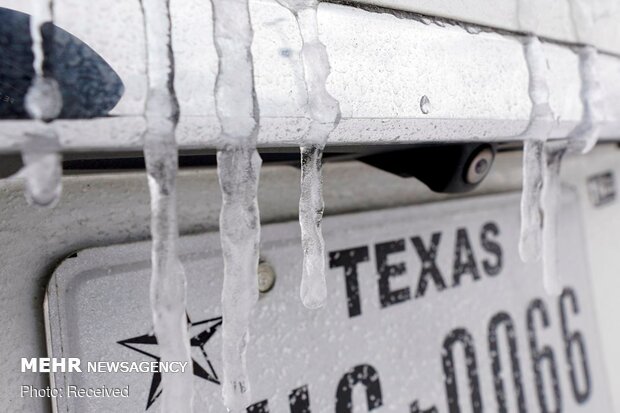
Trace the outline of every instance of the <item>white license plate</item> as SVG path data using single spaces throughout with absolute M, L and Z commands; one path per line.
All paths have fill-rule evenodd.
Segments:
M 276 270 L 276 286 L 260 298 L 254 312 L 248 356 L 254 412 L 435 412 L 526 412 L 612 412 L 595 319 L 578 204 L 574 194 L 566 194 L 559 227 L 559 268 L 565 288 L 561 297 L 547 297 L 542 286 L 540 264 L 523 264 L 518 257 L 519 196 L 510 194 L 325 218 L 324 233 L 329 256 L 327 276 L 329 295 L 326 307 L 317 311 L 304 308 L 298 294 L 301 270 L 301 253 L 298 222 L 263 226 L 261 256 Z M 155 361 L 159 351 L 153 337 L 149 307 L 150 243 L 144 242 L 83 251 L 62 263 L 50 283 L 47 300 L 49 343 L 52 357 L 78 357 L 83 361 Z M 220 300 L 222 265 L 217 234 L 183 237 L 180 248 L 188 276 L 188 315 L 191 321 L 192 353 L 195 364 L 196 411 L 225 412 L 220 395 L 221 359 Z M 57 397 L 52 400 L 61 412 L 157 411 L 161 387 L 156 373 L 54 373 L 52 386 L 88 388 L 128 388 L 129 397 Z

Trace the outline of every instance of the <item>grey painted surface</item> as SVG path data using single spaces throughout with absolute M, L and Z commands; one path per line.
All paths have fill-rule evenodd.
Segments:
M 505 0 L 501 1 L 489 0 L 465 0 L 457 2 L 446 0 L 354 0 L 355 2 L 375 5 L 400 10 L 405 10 L 435 16 L 439 16 L 512 31 L 530 32 L 559 41 L 594 45 L 598 48 L 613 53 L 620 53 L 620 30 L 618 23 L 620 16 L 620 2 L 616 0 Z
M 511 140 L 524 131 L 529 121 L 531 103 L 528 94 L 528 73 L 520 35 L 491 32 L 471 33 L 459 25 L 440 25 L 405 16 L 370 12 L 354 7 L 325 3 L 319 9 L 320 34 L 329 54 L 332 70 L 327 86 L 330 93 L 341 102 L 342 121 L 329 138 L 332 144 L 396 143 L 420 141 L 473 140 Z M 60 120 L 53 125 L 65 150 L 107 150 L 140 149 L 146 84 L 143 32 L 139 4 L 122 0 L 86 4 L 80 0 L 62 0 L 56 6 L 57 24 L 84 41 L 100 54 L 120 76 L 125 86 L 125 94 L 110 117 L 87 121 Z M 307 96 L 299 77 L 301 69 L 299 54 L 301 43 L 292 14 L 271 0 L 256 0 L 251 7 L 255 35 L 253 47 L 257 96 L 261 114 L 260 145 L 298 145 L 309 124 L 305 108 Z M 173 42 L 175 53 L 176 88 L 181 114 L 177 137 L 182 148 L 200 148 L 217 145 L 219 127 L 215 116 L 213 94 L 217 62 L 212 40 L 210 2 L 193 0 L 172 2 Z M 549 65 L 550 104 L 558 120 L 552 123 L 552 137 L 566 137 L 581 118 L 579 59 L 575 51 L 564 45 L 545 43 L 544 49 Z M 597 66 L 603 91 L 604 109 L 602 136 L 610 139 L 617 138 L 620 121 L 620 57 L 602 55 Z M 0 152 L 19 150 L 25 132 L 33 127 L 28 121 L 2 121 Z M 24 1 L 0 0 L 0 4 L 22 9 L 28 9 Z M 428 114 L 423 113 L 418 102 L 427 95 L 431 108 Z M 473 10 L 502 8 L 487 6 L 484 0 L 477 0 Z

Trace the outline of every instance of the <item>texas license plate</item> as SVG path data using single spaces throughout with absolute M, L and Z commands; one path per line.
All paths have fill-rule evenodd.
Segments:
M 519 196 L 513 194 L 445 202 L 325 218 L 324 227 L 327 255 L 328 304 L 320 310 L 304 309 L 298 295 L 301 270 L 301 248 L 298 222 L 263 226 L 261 256 L 275 276 L 275 287 L 261 295 L 253 315 L 249 348 L 247 356 L 254 412 L 472 412 L 612 412 L 595 318 L 578 203 L 574 194 L 565 194 L 558 236 L 559 268 L 564 289 L 559 297 L 548 296 L 543 289 L 540 263 L 523 264 L 518 257 Z M 51 386 L 63 389 L 121 389 L 117 396 L 104 392 L 54 396 L 55 409 L 62 412 L 157 411 L 162 388 L 159 374 L 151 371 L 108 371 L 115 362 L 141 363 L 159 360 L 157 342 L 153 336 L 149 303 L 150 243 L 144 242 L 83 251 L 61 263 L 49 285 L 47 304 L 50 357 L 78 357 L 83 367 L 89 362 L 105 362 L 103 370 L 53 373 Z M 180 249 L 188 277 L 188 312 L 194 369 L 195 411 L 223 412 L 219 381 L 222 376 L 220 297 L 223 267 L 217 234 L 182 237 Z

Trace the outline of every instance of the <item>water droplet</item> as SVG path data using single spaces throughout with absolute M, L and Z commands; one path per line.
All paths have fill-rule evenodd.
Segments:
M 423 95 L 420 100 L 420 108 L 423 114 L 428 114 L 431 110 L 431 104 L 429 98 L 425 95 Z

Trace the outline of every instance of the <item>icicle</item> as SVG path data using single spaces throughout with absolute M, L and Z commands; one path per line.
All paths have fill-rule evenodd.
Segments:
M 536 261 L 540 259 L 542 244 L 541 194 L 543 186 L 544 143 L 550 134 L 553 114 L 549 104 L 549 90 L 547 85 L 545 73 L 547 66 L 542 46 L 537 37 L 529 36 L 524 42 L 524 50 L 529 72 L 529 94 L 532 105 L 529 125 L 522 137 L 524 141 L 523 176 L 523 186 L 521 202 L 521 230 L 519 244 L 519 252 L 522 260 L 526 262 Z
M 311 125 L 304 138 L 304 143 L 301 148 L 301 194 L 299 210 L 303 252 L 303 269 L 300 293 L 303 304 L 309 308 L 318 308 L 325 304 L 327 293 L 325 277 L 324 244 L 321 229 L 324 204 L 322 196 L 322 187 L 321 160 L 324 147 L 330 134 L 340 121 L 340 111 L 339 102 L 326 90 L 326 82 L 331 70 L 326 48 L 319 38 L 317 15 L 318 0 L 276 0 L 293 13 L 297 21 L 302 41 L 301 57 L 304 69 L 304 81 L 308 96 L 308 107 L 311 118 Z
M 309 308 L 317 308 L 324 305 L 327 294 L 327 290 L 324 273 L 325 262 L 324 257 L 324 242 L 321 232 L 320 224 L 322 219 L 324 204 L 322 194 L 322 178 L 321 174 L 322 152 L 322 145 L 301 146 L 301 195 L 299 207 L 299 216 L 302 234 L 302 242 L 304 257 L 302 279 L 300 294 L 304 305 Z
M 224 282 L 222 295 L 223 333 L 222 355 L 223 359 L 223 371 L 222 392 L 225 406 L 233 413 L 241 413 L 252 402 L 246 364 L 246 351 L 249 340 L 249 323 L 252 309 L 258 298 L 258 282 L 257 271 L 259 255 L 260 227 L 257 193 L 261 160 L 256 150 L 256 142 L 259 126 L 259 113 L 254 89 L 253 66 L 251 51 L 253 33 L 247 0 L 211 0 L 213 11 L 215 45 L 219 59 L 219 68 L 215 88 L 216 111 L 220 123 L 223 148 L 217 154 L 219 180 L 222 193 L 222 206 L 220 216 L 220 232 L 224 263 Z
M 540 200 L 543 184 L 543 179 L 542 162 L 544 150 L 544 141 L 532 139 L 524 141 L 523 156 L 523 177 L 521 203 L 521 227 L 519 243 L 519 251 L 521 258 L 524 262 L 539 261 L 542 247 L 541 228 L 542 230 L 542 220 L 540 204 Z
M 178 232 L 176 194 L 176 178 L 178 166 L 178 152 L 175 137 L 175 131 L 179 113 L 178 105 L 173 86 L 174 78 L 174 65 L 171 41 L 171 25 L 168 0 L 142 0 L 147 48 L 148 70 L 148 93 L 145 112 L 147 127 L 144 137 L 144 149 L 151 200 L 152 272 L 150 295 L 154 329 L 158 341 L 161 361 L 167 362 L 174 361 L 187 362 L 187 367 L 183 373 L 162 373 L 162 390 L 161 412 L 193 412 L 193 373 L 186 314 L 186 276 L 178 255 Z
M 558 207 L 561 197 L 560 172 L 562 159 L 566 151 L 565 147 L 553 150 L 547 147 L 543 154 L 544 162 L 544 169 L 543 184 L 541 199 L 541 205 L 543 220 L 542 251 L 543 255 L 543 284 L 546 292 L 550 295 L 556 296 L 560 294 L 562 289 L 560 275 L 557 269 L 558 257 L 557 245 L 558 219 Z
M 556 296 L 561 293 L 562 287 L 560 274 L 557 268 L 558 258 L 557 246 L 558 216 L 558 205 L 561 199 L 561 185 L 559 176 L 563 157 L 568 153 L 587 153 L 594 147 L 598 139 L 602 114 L 601 99 L 602 94 L 595 69 L 596 65 L 597 51 L 592 47 L 587 46 L 580 51 L 580 69 L 582 81 L 581 96 L 583 107 L 582 120 L 569 135 L 566 146 L 553 149 L 547 147 L 544 152 L 544 169 L 542 199 L 543 231 L 543 262 L 544 286 L 547 293 Z
M 568 139 L 568 150 L 572 153 L 580 153 L 584 154 L 588 152 L 595 146 L 599 136 L 600 130 L 600 124 L 603 114 L 602 101 L 602 92 L 598 78 L 598 74 L 596 70 L 596 66 L 598 58 L 598 51 L 593 47 L 587 46 L 582 48 L 579 54 L 580 60 L 580 72 L 582 81 L 581 96 L 583 107 L 582 118 L 580 123 L 571 132 Z
M 34 2 L 33 11 L 30 21 L 30 29 L 32 40 L 32 49 L 34 57 L 33 65 L 35 74 L 33 81 L 25 97 L 25 107 L 28 113 L 35 121 L 33 131 L 26 135 L 22 150 L 22 156 L 24 167 L 18 175 L 26 179 L 26 196 L 29 203 L 35 205 L 52 207 L 57 203 L 62 190 L 61 183 L 62 171 L 59 140 L 52 127 L 44 123 L 52 120 L 58 116 L 62 108 L 62 97 L 57 81 L 44 73 L 44 46 L 41 28 L 45 24 L 51 24 L 53 17 L 53 0 L 38 0 Z M 48 43 L 48 49 L 53 45 L 53 34 Z

